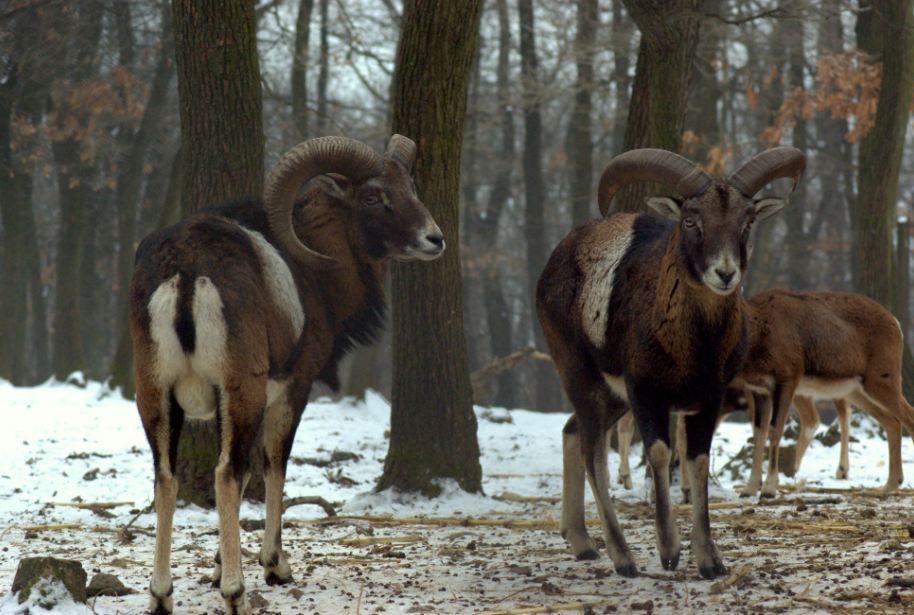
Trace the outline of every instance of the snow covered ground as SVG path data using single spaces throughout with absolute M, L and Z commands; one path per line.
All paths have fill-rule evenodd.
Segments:
M 813 441 L 796 484 L 782 475 L 783 495 L 772 503 L 738 498 L 735 488 L 746 476 L 725 468 L 752 435 L 748 423 L 723 423 L 714 441 L 712 522 L 723 556 L 735 574 L 725 584 L 701 581 L 688 551 L 689 508 L 677 507 L 684 552 L 678 571 L 666 572 L 659 566 L 643 468 L 633 469 L 634 490 L 614 489 L 619 515 L 643 575 L 634 581 L 617 577 L 607 557 L 593 562 L 574 562 L 557 530 L 561 484 L 561 428 L 567 415 L 477 408 L 485 495 L 469 495 L 448 484 L 436 500 L 371 491 L 386 456 L 389 407 L 384 398 L 371 393 L 365 402 L 321 400 L 309 405 L 297 435 L 285 496 L 319 495 L 341 506 L 339 519 L 327 521 L 319 507 L 295 506 L 286 513 L 285 545 L 296 578 L 293 585 L 266 587 L 255 559 L 262 531 L 253 523 L 242 534 L 246 583 L 257 613 L 476 613 L 534 606 L 588 603 L 594 607 L 569 607 L 568 612 L 730 613 L 762 610 L 782 612 L 901 612 L 914 609 L 914 590 L 907 586 L 914 561 L 914 519 L 911 491 L 885 496 L 877 491 L 887 476 L 887 447 L 870 420 L 862 418 L 852 432 L 850 481 L 834 480 L 839 448 Z M 124 544 L 116 532 L 152 500 L 152 462 L 134 405 L 95 382 L 82 387 L 52 382 L 37 388 L 16 388 L 0 380 L 0 593 L 8 592 L 20 557 L 48 554 L 82 561 L 87 573 L 105 572 L 117 575 L 136 594 L 90 600 L 91 613 L 143 613 L 152 559 L 154 514 L 143 514 L 135 521 L 135 539 Z M 200 580 L 210 572 L 217 541 L 215 512 L 184 506 L 176 514 L 173 552 L 177 612 L 219 613 L 221 596 Z M 76 502 L 131 502 L 111 510 L 112 517 L 58 504 Z M 914 445 L 907 439 L 902 446 L 907 489 L 914 478 Z M 256 522 L 264 517 L 263 506 L 244 502 L 241 517 Z M 358 455 L 320 467 L 314 461 L 328 461 L 336 450 Z M 0 600 L 0 614 L 17 612 L 11 595 Z M 67 529 L 29 530 L 31 525 L 73 524 Z M 612 452 L 609 465 L 615 474 L 619 458 Z M 635 446 L 632 459 L 636 466 L 641 449 Z M 589 516 L 596 515 L 588 492 Z M 590 533 L 600 535 L 595 519 Z

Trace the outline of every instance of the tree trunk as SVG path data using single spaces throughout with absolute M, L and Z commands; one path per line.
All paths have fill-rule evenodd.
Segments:
M 531 313 L 533 309 L 532 299 L 537 282 L 546 262 L 547 250 L 545 234 L 544 203 L 545 196 L 542 166 L 543 132 L 540 103 L 542 85 L 539 81 L 532 0 L 518 0 L 520 24 L 520 38 L 524 119 L 524 147 L 522 157 L 522 167 L 524 172 L 526 260 L 528 291 L 527 295 Z M 532 405 L 534 409 L 555 411 L 562 410 L 561 390 L 554 368 L 546 362 L 539 362 L 533 367 L 536 371 L 536 391 Z M 547 349 L 545 338 L 537 318 L 532 318 L 535 347 L 543 352 Z
M 300 0 L 297 16 L 291 75 L 292 114 L 293 130 L 297 141 L 302 141 L 308 138 L 309 131 L 308 126 L 307 85 L 307 71 L 309 56 L 310 26 L 314 0 Z
M 612 148 L 614 154 L 622 153 L 624 149 L 625 128 L 627 123 L 627 114 L 629 105 L 631 80 L 629 73 L 630 62 L 629 53 L 632 30 L 631 20 L 624 14 L 623 0 L 613 0 L 612 4 L 613 64 L 612 78 L 615 89 L 615 101 Z
M 112 362 L 109 384 L 114 388 L 120 388 L 122 395 L 128 398 L 133 398 L 135 394 L 135 386 L 133 370 L 133 349 L 132 340 L 128 328 L 124 328 L 121 332 Z M 180 197 L 183 169 L 180 148 L 175 154 L 172 161 L 167 192 L 162 204 L 158 221 L 155 228 L 163 228 L 179 221 L 181 208 Z
M 825 145 L 818 155 L 822 189 L 820 206 L 826 212 L 824 230 L 827 237 L 834 240 L 835 246 L 841 246 L 848 235 L 849 226 L 847 213 L 849 198 L 853 196 L 852 179 L 849 185 L 842 186 L 845 176 L 853 169 L 852 146 L 843 138 L 848 131 L 847 119 L 838 119 L 819 113 L 816 121 L 818 133 Z M 828 269 L 825 279 L 825 287 L 835 290 L 851 290 L 846 276 L 850 270 L 850 261 L 847 249 L 836 247 L 828 251 Z M 824 17 L 819 23 L 818 44 L 819 55 L 844 52 L 843 26 L 839 15 Z M 813 241 L 817 237 L 809 236 Z
M 914 81 L 914 44 L 912 8 L 914 0 L 861 0 L 856 30 L 859 48 L 868 53 L 874 62 L 882 61 L 882 78 L 874 125 L 870 132 L 861 140 L 858 153 L 857 200 L 852 218 L 855 285 L 857 291 L 869 296 L 895 311 L 894 266 L 892 248 L 892 233 L 895 222 L 895 210 L 899 175 Z M 914 360 L 909 347 L 905 344 L 902 372 L 906 398 L 914 401 Z
M 577 0 L 577 31 L 574 45 L 577 71 L 574 102 L 566 140 L 566 147 L 570 164 L 569 182 L 572 205 L 572 219 L 574 227 L 582 224 L 593 217 L 592 212 L 596 211 L 591 203 L 593 178 L 592 105 L 592 93 L 594 85 L 594 60 L 596 31 L 599 25 L 599 8 L 597 0 Z
M 320 50 L 317 101 L 317 136 L 322 136 L 326 134 L 328 122 L 327 91 L 329 72 L 328 11 L 329 0 L 320 0 Z
M 80 275 L 82 268 L 83 235 L 89 222 L 87 209 L 97 196 L 91 186 L 95 175 L 94 161 L 82 159 L 82 143 L 65 124 L 75 118 L 78 123 L 86 122 L 85 110 L 70 108 L 64 95 L 66 87 L 59 87 L 54 98 L 54 126 L 61 136 L 51 146 L 56 169 L 60 209 L 60 221 L 55 271 L 57 280 L 54 312 L 52 368 L 56 378 L 63 380 L 72 372 L 83 368 L 85 364 L 80 325 L 82 321 L 79 311 Z M 80 6 L 76 24 L 73 28 L 72 35 L 75 46 L 75 55 L 69 75 L 70 83 L 77 85 L 90 78 L 95 70 L 95 64 L 102 28 L 103 5 L 99 3 L 88 3 Z
M 419 195 L 446 235 L 449 247 L 440 259 L 431 263 L 395 264 L 392 277 L 394 348 L 390 446 L 377 489 L 395 488 L 435 495 L 441 491 L 437 479 L 452 478 L 466 491 L 476 492 L 481 489 L 481 472 L 462 318 L 462 300 L 458 221 L 459 173 L 468 84 L 481 11 L 481 0 L 450 0 L 429 10 L 421 0 L 406 0 L 392 89 L 393 131 L 413 138 L 420 146 L 414 175 Z
M 914 80 L 914 39 L 911 32 L 913 0 L 861 0 L 857 26 L 858 47 L 870 55 L 872 62 L 882 62 L 882 79 L 873 129 L 860 141 L 858 165 L 858 196 L 856 208 L 853 248 L 856 265 L 855 288 L 888 307 L 893 308 L 894 269 L 892 242 L 898 181 Z
M 173 73 L 173 47 L 171 21 L 171 11 L 165 6 L 162 12 L 162 26 L 161 47 L 155 69 L 148 99 L 139 126 L 135 132 L 129 130 L 126 126 L 122 126 L 119 135 L 124 134 L 125 149 L 118 164 L 115 193 L 118 231 L 117 282 L 117 299 L 115 307 L 117 316 L 117 329 L 119 337 L 123 337 L 127 330 L 127 297 L 133 268 L 136 234 L 136 220 L 146 154 L 153 141 L 166 105 L 169 87 Z M 122 55 L 122 64 L 126 60 Z
M 183 181 L 181 191 L 182 210 L 186 216 L 208 205 L 229 200 L 262 195 L 264 140 L 262 125 L 262 95 L 257 51 L 254 8 L 252 2 L 224 2 L 220 0 L 172 0 L 181 121 Z M 214 503 L 212 472 L 218 457 L 218 445 L 213 421 L 203 422 L 189 421 L 184 428 L 178 445 L 177 462 L 180 499 L 208 507 Z M 257 499 L 263 498 L 259 451 L 252 454 L 253 473 L 245 495 Z
M 2 278 L 4 282 L 4 292 L 0 298 L 0 377 L 9 380 L 15 384 L 23 384 L 26 367 L 24 360 L 25 348 L 25 330 L 23 326 L 27 313 L 27 279 L 23 264 L 25 247 L 23 243 L 23 205 L 22 196 L 19 192 L 14 169 L 11 145 L 11 126 L 14 107 L 19 94 L 18 58 L 14 57 L 5 60 L 12 66 L 6 67 L 7 77 L 4 83 L 0 84 L 0 218 L 4 228 L 3 243 Z
M 807 188 L 809 182 L 800 182 L 796 189 L 790 196 L 790 206 L 785 209 L 783 216 L 787 226 L 788 280 L 790 287 L 795 290 L 807 290 L 810 286 L 807 273 L 809 256 L 809 239 L 805 230 L 805 220 L 808 207 Z M 788 80 L 791 90 L 805 89 L 804 70 L 806 59 L 804 51 L 804 30 L 803 21 L 797 16 L 784 19 L 784 41 L 788 49 Z M 793 147 L 808 154 L 808 122 L 801 116 L 795 120 L 792 137 Z M 786 8 L 795 7 L 795 3 L 790 0 L 783 0 L 782 5 Z
M 496 0 L 499 19 L 499 45 L 496 84 L 500 115 L 501 144 L 497 160 L 492 165 L 492 185 L 485 220 L 481 222 L 482 240 L 486 246 L 496 246 L 498 226 L 511 193 L 511 178 L 516 156 L 514 122 L 509 80 L 511 44 L 510 27 L 507 0 Z M 500 263 L 496 260 L 483 273 L 483 293 L 486 310 L 491 353 L 493 357 L 506 356 L 514 350 L 511 315 L 505 295 Z M 500 375 L 497 380 L 496 405 L 508 408 L 516 407 L 516 377 L 513 370 Z
M 695 55 L 699 26 L 699 0 L 624 0 L 625 6 L 642 33 L 625 134 L 624 150 L 649 147 L 679 152 L 687 104 L 689 80 Z M 662 192 L 656 184 L 641 182 L 622 189 L 612 202 L 612 211 L 644 212 L 644 197 Z
M 726 26 L 712 17 L 705 17 L 701 24 L 702 36 L 698 43 L 692 68 L 692 86 L 689 93 L 690 104 L 688 109 L 686 125 L 699 139 L 694 151 L 688 151 L 694 160 L 701 164 L 708 163 L 712 147 L 724 145 L 723 133 L 719 119 L 718 106 L 724 97 L 717 73 L 722 53 L 721 30 Z M 702 12 L 706 15 L 725 15 L 725 0 L 702 0 Z M 711 169 L 718 174 L 724 169 Z

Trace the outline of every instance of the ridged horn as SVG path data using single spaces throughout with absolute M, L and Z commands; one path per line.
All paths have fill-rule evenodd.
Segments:
M 620 189 L 629 184 L 642 181 L 654 181 L 672 186 L 681 195 L 687 198 L 702 192 L 711 182 L 710 176 L 694 163 L 679 155 L 665 150 L 646 148 L 628 151 L 615 157 L 606 166 L 600 179 L 598 191 L 598 203 L 602 215 L 606 217 L 611 200 Z
M 417 147 L 414 141 L 400 134 L 393 134 L 390 139 L 385 153 L 385 157 L 389 157 L 398 162 L 409 172 L 411 172 L 416 159 Z
M 341 174 L 356 184 L 382 172 L 382 158 L 377 152 L 361 142 L 343 137 L 332 136 L 312 139 L 298 144 L 283 155 L 274 167 L 267 181 L 264 193 L 264 204 L 270 229 L 279 244 L 296 259 L 313 269 L 326 269 L 335 266 L 336 260 L 311 249 L 302 243 L 295 233 L 292 221 L 292 214 L 295 200 L 300 187 L 315 176 L 330 173 Z
M 792 192 L 796 187 L 805 169 L 806 157 L 800 150 L 790 147 L 776 147 L 760 153 L 745 163 L 728 178 L 728 182 L 745 196 L 750 198 L 767 184 L 778 178 L 789 177 L 793 178 Z

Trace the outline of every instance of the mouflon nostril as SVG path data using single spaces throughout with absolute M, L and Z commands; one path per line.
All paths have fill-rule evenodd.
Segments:
M 429 234 L 425 237 L 427 241 L 439 248 L 442 248 L 444 244 L 444 238 L 442 234 L 438 233 L 432 233 L 434 234 Z
M 719 269 L 715 269 L 716 273 L 720 279 L 725 285 L 729 284 L 735 275 L 735 271 L 727 271 Z

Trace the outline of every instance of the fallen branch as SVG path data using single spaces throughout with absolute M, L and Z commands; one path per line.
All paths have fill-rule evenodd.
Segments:
M 714 583 L 710 586 L 709 591 L 710 594 L 719 594 L 729 587 L 737 584 L 749 573 L 750 569 L 749 567 L 741 567 L 734 570 L 724 579 Z
M 321 560 L 313 560 L 308 565 L 403 565 L 400 560 L 390 558 L 384 559 L 350 558 L 329 558 Z
M 291 506 L 303 505 L 307 504 L 320 506 L 324 510 L 328 517 L 335 517 L 337 514 L 335 508 L 326 500 L 319 496 L 303 496 L 287 499 L 283 504 L 283 512 L 287 511 Z
M 81 528 L 81 524 L 77 523 L 64 523 L 62 524 L 48 524 L 25 526 L 20 529 L 26 532 L 49 531 L 71 529 L 77 529 Z
M 124 502 L 47 502 L 47 505 L 57 507 L 69 507 L 82 509 L 101 510 L 107 510 L 122 506 L 133 506 L 134 502 L 122 501 Z
M 340 515 L 331 519 L 311 520 L 304 520 L 300 523 L 325 523 L 352 520 L 363 521 L 384 525 L 413 525 L 436 526 L 487 527 L 493 526 L 498 527 L 532 529 L 554 529 L 558 527 L 558 521 L 554 519 L 520 520 L 477 518 L 464 517 L 456 518 L 399 518 L 381 515 Z M 599 523 L 597 518 L 588 519 L 588 523 Z
M 150 502 L 144 509 L 140 510 L 122 527 L 118 531 L 118 537 L 121 543 L 124 544 L 131 542 L 135 537 L 131 529 L 132 526 L 141 514 L 152 512 L 154 509 L 154 502 Z M 144 530 L 142 533 L 146 533 Z
M 421 536 L 410 535 L 408 536 L 374 537 L 354 538 L 345 538 L 340 540 L 339 543 L 348 546 L 362 546 L 378 544 L 412 543 L 426 540 Z
M 509 492 L 503 492 L 503 493 L 493 496 L 493 499 L 501 501 L 518 502 L 533 502 L 556 503 L 561 502 L 561 498 L 554 496 L 525 496 Z
M 567 610 L 573 610 L 584 609 L 590 607 L 594 607 L 599 604 L 595 602 L 575 602 L 571 603 L 557 603 L 545 605 L 493 611 L 486 611 L 478 615 L 520 615 L 538 613 L 552 613 Z

